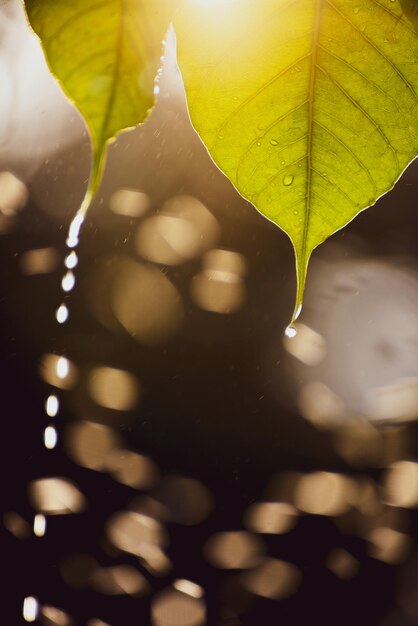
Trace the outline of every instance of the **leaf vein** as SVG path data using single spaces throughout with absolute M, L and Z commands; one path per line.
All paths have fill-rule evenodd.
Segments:
M 386 134 L 381 128 L 379 124 L 375 121 L 362 105 L 352 96 L 346 90 L 339 82 L 320 66 L 318 64 L 318 68 L 340 91 L 363 115 L 376 129 L 383 139 L 391 151 L 393 155 L 395 162 L 397 168 L 399 169 L 399 161 L 397 153 Z
M 358 164 L 362 170 L 366 173 L 373 187 L 375 193 L 377 194 L 378 192 L 376 184 L 368 168 L 363 162 L 355 153 L 351 148 L 349 148 L 341 138 L 329 128 L 317 120 L 314 120 L 316 124 L 336 140 L 339 144 L 343 146 L 346 151 L 349 152 L 354 159 Z
M 102 0 L 93 5 L 89 5 L 76 13 L 68 20 L 61 25 L 53 34 L 54 39 L 55 41 L 69 28 L 73 26 L 75 21 L 77 21 L 92 12 L 99 9 L 104 7 L 108 4 L 108 0 Z
M 417 101 L 418 97 L 412 85 L 407 78 L 403 73 L 398 66 L 396 66 L 393 62 L 363 31 L 359 29 L 357 25 L 352 22 L 345 13 L 340 10 L 331 0 L 325 0 L 350 26 L 378 53 L 392 68 L 402 81 L 409 89 Z
M 211 147 L 212 150 L 217 144 L 219 140 L 219 134 L 235 116 L 239 114 L 242 110 L 262 93 L 276 82 L 299 63 L 311 56 L 311 53 L 309 52 L 296 60 L 289 65 L 280 72 L 264 83 L 246 99 L 241 102 L 238 107 L 231 112 L 223 121 L 221 125 L 217 127 L 216 131 L 218 135 L 217 139 Z

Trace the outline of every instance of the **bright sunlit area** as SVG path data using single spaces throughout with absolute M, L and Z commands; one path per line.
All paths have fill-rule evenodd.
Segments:
M 302 305 L 295 306 L 296 278 L 294 250 L 286 232 L 294 232 L 294 241 L 323 236 L 321 224 L 313 235 L 305 229 L 317 218 L 318 208 L 302 220 L 302 201 L 336 187 L 324 224 L 338 218 L 352 194 L 360 209 L 362 186 L 371 198 L 385 172 L 394 175 L 416 137 L 416 129 L 402 121 L 400 147 L 388 149 L 401 112 L 384 126 L 389 107 L 413 109 L 410 92 L 397 95 L 395 82 L 417 64 L 418 46 L 401 49 L 402 36 L 417 37 L 408 0 L 312 2 L 261 1 L 256 7 L 240 0 L 186 0 L 167 32 L 158 25 L 170 1 L 156 5 L 144 0 L 125 19 L 116 63 L 110 59 L 90 83 L 84 79 L 86 68 L 100 63 L 113 31 L 93 7 L 118 19 L 117 3 L 27 1 L 47 29 L 58 20 L 47 51 L 54 60 L 64 47 L 75 19 L 79 47 L 71 44 L 66 64 L 91 40 L 95 47 L 65 78 L 84 103 L 93 94 L 94 107 L 84 117 L 103 134 L 115 130 L 118 113 L 143 115 L 145 121 L 111 141 L 104 169 L 87 212 L 80 211 L 92 170 L 92 146 L 85 120 L 54 78 L 19 0 L 0 1 L 0 409 L 6 445 L 2 523 L 6 544 L 4 595 L 10 600 L 11 618 L 0 607 L 0 623 L 51 626 L 332 626 L 415 626 L 418 622 L 418 268 L 417 161 L 410 164 L 392 191 L 313 251 Z M 349 78 L 359 91 L 365 79 L 364 58 L 355 50 L 357 38 L 371 40 L 373 104 L 360 94 L 354 113 L 337 116 L 356 97 L 342 83 Z M 390 99 L 381 101 L 379 45 L 387 56 L 398 45 L 402 63 L 385 70 Z M 292 39 L 296 57 L 285 71 L 275 69 L 276 60 L 290 54 L 287 40 L 275 49 L 276 36 Z M 318 28 L 341 20 L 338 34 L 321 39 Z M 312 165 L 317 134 L 330 125 L 316 164 Z M 114 76 L 104 120 L 101 90 L 109 84 L 109 66 Z M 136 59 L 144 60 L 145 76 L 129 80 Z M 361 134 L 358 110 L 367 109 L 367 137 Z M 339 70 L 336 91 L 326 91 L 326 78 Z M 237 39 L 225 40 L 233 15 Z M 217 64 L 234 69 L 217 80 Z M 139 6 L 151 23 L 145 28 L 136 13 Z M 154 35 L 158 44 L 156 59 L 148 57 Z M 284 11 L 279 28 L 272 27 L 277 11 Z M 266 37 L 251 31 L 265 21 Z M 190 40 L 203 44 L 191 57 Z M 394 27 L 388 13 L 402 11 Z M 308 137 L 308 147 L 302 155 L 298 143 Z M 195 104 L 212 95 L 203 111 Z M 306 46 L 317 45 L 316 58 Z M 344 141 L 354 142 L 345 155 Z

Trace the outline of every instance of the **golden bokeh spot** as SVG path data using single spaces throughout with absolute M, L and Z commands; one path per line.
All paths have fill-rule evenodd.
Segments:
M 153 599 L 151 607 L 152 626 L 204 626 L 206 623 L 206 608 L 205 603 L 202 598 L 198 598 L 173 588 L 164 590 Z
M 295 506 L 305 513 L 328 516 L 337 516 L 346 513 L 351 507 L 352 502 L 355 498 L 355 488 L 350 480 L 343 475 L 329 472 L 314 472 L 301 477 L 295 489 Z
M 268 534 L 281 534 L 286 533 L 293 529 L 297 521 L 298 513 L 294 506 L 283 502 L 262 502 L 251 505 L 245 513 L 244 522 L 247 528 L 254 532 Z
M 57 250 L 54 248 L 50 247 L 48 248 L 42 248 L 30 250 L 22 254 L 20 258 L 20 266 L 23 273 L 29 275 L 47 274 L 53 272 L 58 267 L 59 261 L 59 256 Z
M 264 543 L 256 536 L 246 531 L 231 531 L 227 532 L 221 532 L 214 535 L 209 539 L 205 546 L 205 554 L 208 560 L 213 566 L 223 569 L 245 569 L 253 567 L 259 563 L 265 551 Z
M 50 385 L 65 390 L 73 389 L 78 379 L 78 370 L 74 363 L 72 362 L 66 357 L 54 354 L 45 354 L 41 359 L 39 365 L 39 372 L 42 379 Z
M 279 560 L 271 558 L 266 558 L 259 566 L 241 575 L 241 582 L 244 588 L 257 595 L 265 598 L 278 600 L 288 597 L 296 592 L 302 577 L 300 572 L 295 565 Z
M 71 482 L 68 479 L 58 478 L 48 478 L 38 479 L 29 483 L 28 490 L 31 502 L 35 509 L 43 513 L 50 515 L 58 515 L 76 513 L 83 511 L 86 506 L 86 499 L 79 489 Z
M 144 192 L 134 189 L 123 188 L 116 191 L 111 195 L 109 202 L 109 207 L 112 212 L 118 215 L 134 218 L 142 217 L 149 209 L 151 204 L 149 196 Z
M 122 443 L 120 438 L 114 430 L 106 426 L 92 422 L 85 421 L 69 425 L 66 430 L 64 440 L 65 446 L 69 455 L 75 462 L 84 467 L 95 470 L 101 471 L 105 468 L 107 460 L 113 449 L 118 448 Z
M 129 372 L 123 370 L 102 366 L 93 369 L 89 374 L 87 380 L 87 389 L 92 399 L 99 405 L 114 410 L 125 411 L 132 410 L 138 404 L 141 388 L 138 380 Z

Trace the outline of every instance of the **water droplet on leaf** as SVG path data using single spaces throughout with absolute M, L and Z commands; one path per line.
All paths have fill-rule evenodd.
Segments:
M 283 185 L 288 186 L 290 186 L 293 182 L 294 180 L 294 176 L 292 175 L 285 175 L 283 179 Z

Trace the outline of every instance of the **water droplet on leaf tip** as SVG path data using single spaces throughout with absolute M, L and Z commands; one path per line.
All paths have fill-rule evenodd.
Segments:
M 297 332 L 297 331 L 295 327 L 296 326 L 290 325 L 286 327 L 285 332 L 286 337 L 290 338 L 294 338 L 296 336 Z
M 79 236 L 82 225 L 84 221 L 84 215 L 78 212 L 71 223 L 69 228 L 68 237 L 66 243 L 69 248 L 74 248 L 78 245 L 79 241 Z
M 290 186 L 293 182 L 294 180 L 294 176 L 292 175 L 285 175 L 283 179 L 283 185 L 288 186 Z

